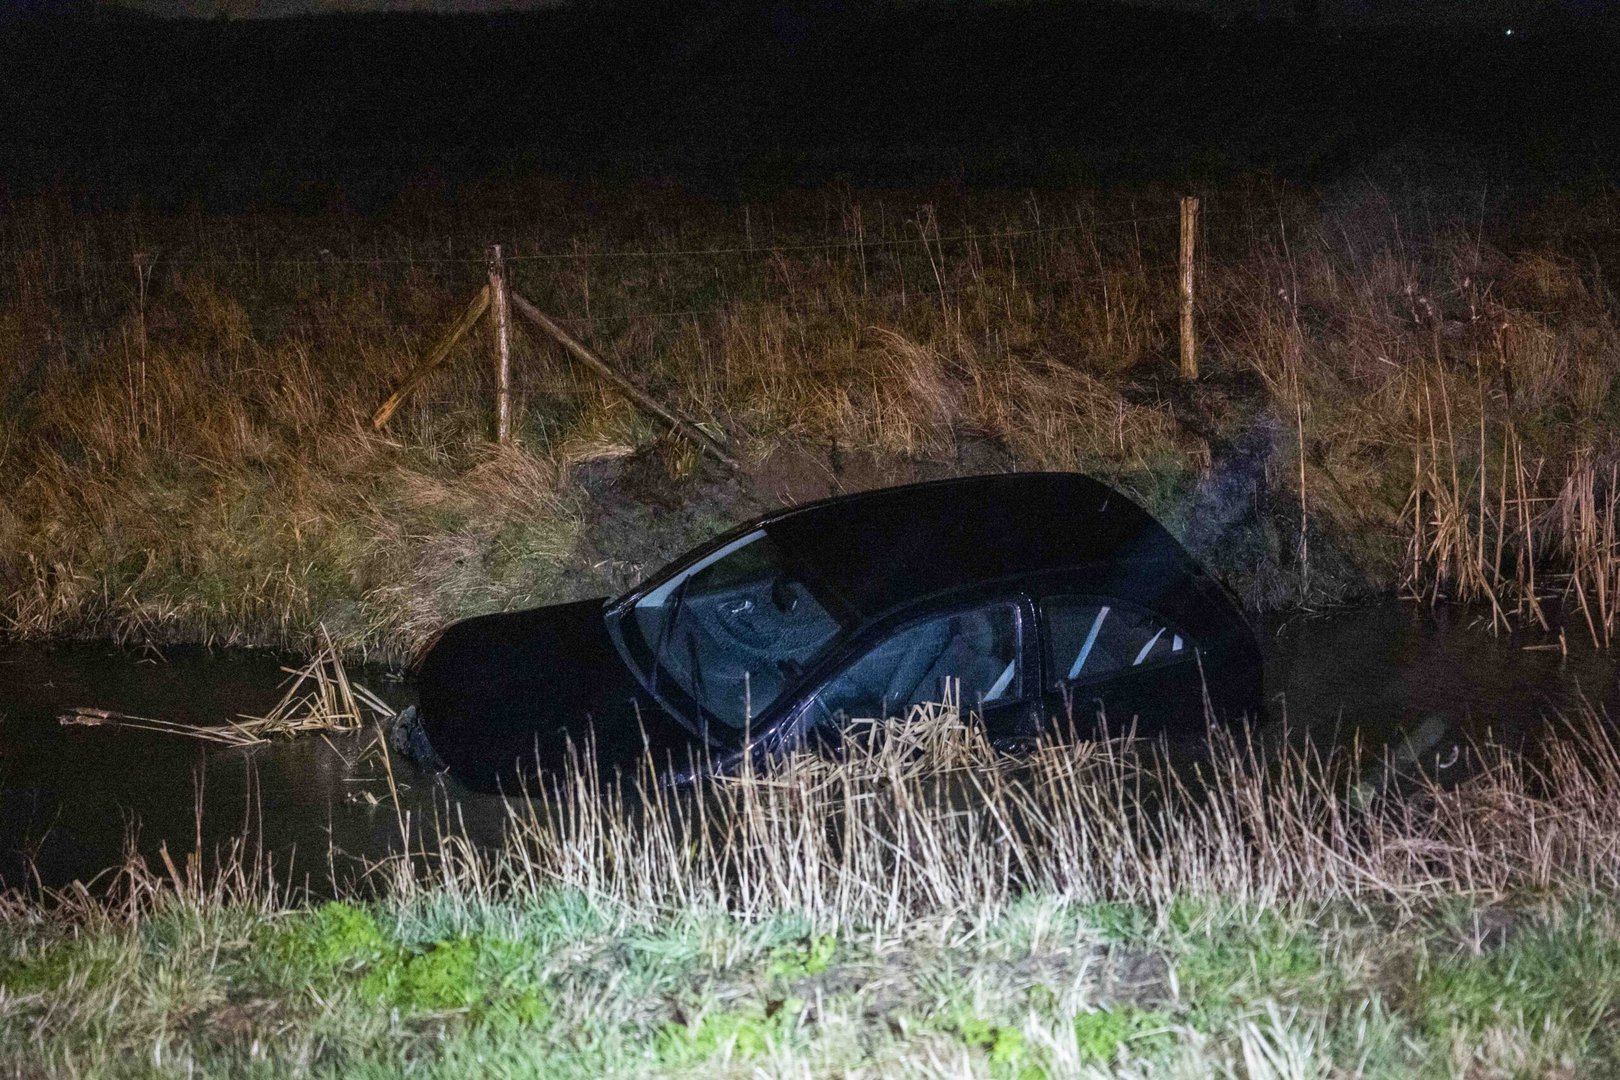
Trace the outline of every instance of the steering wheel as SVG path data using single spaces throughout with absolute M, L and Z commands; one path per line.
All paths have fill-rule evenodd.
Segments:
M 757 625 L 756 603 L 750 596 L 733 594 L 721 599 L 703 602 L 695 609 L 694 615 L 705 633 L 725 652 L 750 658 L 768 654 L 775 639 L 774 634 Z

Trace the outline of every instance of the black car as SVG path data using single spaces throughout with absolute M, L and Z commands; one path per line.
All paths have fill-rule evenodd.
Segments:
M 596 769 L 632 771 L 648 752 L 672 781 L 734 766 L 745 752 L 771 753 L 835 737 L 851 720 L 901 716 L 912 705 L 956 693 L 965 722 L 982 723 L 995 741 L 1024 742 L 1056 721 L 1084 733 L 1104 718 L 1114 731 L 1204 733 L 1209 707 L 1225 718 L 1257 715 L 1261 702 L 1261 660 L 1252 634 L 1233 599 L 1146 512 L 1100 482 L 1081 475 L 1036 473 L 945 480 L 839 497 L 766 515 L 715 540 L 623 596 L 474 618 L 452 625 L 426 650 L 418 666 L 420 728 L 429 748 L 453 774 L 475 787 L 511 789 L 557 769 L 588 746 Z

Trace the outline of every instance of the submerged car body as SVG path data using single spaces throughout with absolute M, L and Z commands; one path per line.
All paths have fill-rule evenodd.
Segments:
M 954 694 L 966 722 L 983 723 L 995 740 L 1025 741 L 1055 725 L 1083 735 L 1105 720 L 1112 730 L 1203 734 L 1211 710 L 1224 719 L 1257 715 L 1261 704 L 1261 660 L 1252 634 L 1232 597 L 1151 516 L 1100 482 L 1078 474 L 1027 473 L 944 480 L 839 497 L 767 515 L 719 537 L 623 596 L 473 618 L 448 627 L 418 664 L 420 724 L 433 753 L 459 778 L 477 788 L 515 790 L 588 753 L 590 769 L 630 772 L 649 758 L 667 779 L 680 781 L 737 764 L 744 754 L 767 754 L 827 740 L 853 721 L 903 715 L 910 706 Z

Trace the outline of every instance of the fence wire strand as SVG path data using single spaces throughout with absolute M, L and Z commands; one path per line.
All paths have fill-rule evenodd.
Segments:
M 1178 219 L 1176 214 L 1161 214 L 1013 230 L 961 232 L 941 235 L 895 236 L 870 238 L 828 237 L 812 241 L 717 247 L 664 249 L 653 248 L 553 251 L 505 254 L 505 262 L 573 262 L 607 259 L 679 259 L 829 250 L 864 251 L 977 241 L 982 243 L 1093 230 L 1130 227 Z M 158 250 L 151 253 L 153 261 L 171 266 L 357 266 L 424 265 L 485 266 L 485 254 L 461 256 L 383 256 L 337 255 L 325 251 L 302 257 L 273 256 L 259 257 L 169 256 Z M 77 265 L 130 268 L 136 253 L 125 259 L 114 259 L 102 257 L 74 260 Z M 15 258 L 20 252 L 6 251 L 5 258 Z

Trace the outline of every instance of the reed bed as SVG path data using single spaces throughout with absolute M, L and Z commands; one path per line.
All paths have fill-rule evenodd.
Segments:
M 808 752 L 716 781 L 699 797 L 646 783 L 605 792 L 582 772 L 540 795 L 513 802 L 508 843 L 493 865 L 453 843 L 439 847 L 444 873 L 471 881 L 506 880 L 531 893 L 566 887 L 626 911 L 726 909 L 751 918 L 791 910 L 828 925 L 898 927 L 927 916 L 984 917 L 1033 894 L 1081 903 L 1122 902 L 1162 911 L 1185 898 L 1224 899 L 1260 908 L 1345 903 L 1410 908 L 1450 897 L 1497 899 L 1519 895 L 1620 894 L 1619 757 L 1608 719 L 1592 712 L 1567 724 L 1538 760 L 1489 744 L 1464 752 L 1466 781 L 1441 784 L 1417 762 L 1392 770 L 1358 757 L 1355 747 L 1264 749 L 1244 732 L 1213 728 L 1208 755 L 1179 759 L 1160 742 L 1123 737 L 1079 742 L 1051 740 L 1015 758 L 996 751 L 949 706 L 928 706 L 881 739 L 854 741 L 838 760 Z

